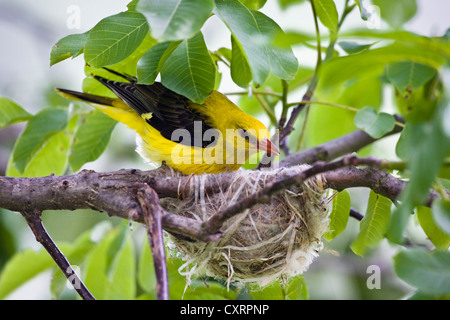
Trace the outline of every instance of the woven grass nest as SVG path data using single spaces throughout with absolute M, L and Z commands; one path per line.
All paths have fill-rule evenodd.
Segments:
M 170 235 L 169 243 L 180 254 L 186 262 L 179 271 L 189 278 L 194 275 L 205 275 L 224 279 L 228 282 L 255 282 L 264 286 L 283 275 L 288 277 L 304 273 L 322 248 L 322 236 L 328 229 L 329 222 L 327 206 L 328 201 L 323 188 L 323 178 L 319 175 L 307 180 L 304 184 L 293 186 L 274 195 L 269 203 L 259 204 L 228 220 L 222 228 L 223 234 L 219 241 L 210 243 L 185 240 Z M 235 172 L 230 187 L 212 195 L 205 194 L 204 187 L 207 175 L 190 177 L 196 191 L 183 200 L 161 199 L 162 206 L 170 212 L 201 221 L 205 221 L 216 212 L 263 188 L 268 183 L 295 174 L 308 168 L 305 164 L 295 167 L 256 171 L 242 170 Z M 220 179 L 220 175 L 215 175 L 213 179 Z

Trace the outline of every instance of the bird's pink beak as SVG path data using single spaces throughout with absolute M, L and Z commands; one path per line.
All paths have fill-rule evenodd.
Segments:
M 258 150 L 264 151 L 268 153 L 269 154 L 277 156 L 281 154 L 280 153 L 279 150 L 275 144 L 271 142 L 268 138 L 264 138 L 261 142 L 258 143 Z

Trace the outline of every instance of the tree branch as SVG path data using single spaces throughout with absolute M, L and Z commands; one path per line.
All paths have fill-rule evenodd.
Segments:
M 99 211 L 106 211 L 109 215 L 120 217 L 145 224 L 143 212 L 137 198 L 137 191 L 143 186 L 148 185 L 156 192 L 159 197 L 167 197 L 178 198 L 180 187 L 185 185 L 186 195 L 194 192 L 195 186 L 189 183 L 187 176 L 162 176 L 163 172 L 159 169 L 150 171 L 130 170 L 121 170 L 114 172 L 98 173 L 91 171 L 85 171 L 69 176 L 52 176 L 36 178 L 24 178 L 0 177 L 0 207 L 14 211 L 22 212 L 65 209 L 70 210 L 90 208 Z M 323 172 L 326 181 L 324 187 L 339 190 L 354 187 L 367 187 L 391 199 L 397 199 L 404 187 L 404 182 L 381 170 L 366 168 L 342 167 L 343 159 L 327 164 L 319 163 L 309 170 L 301 180 L 311 176 L 314 171 Z M 164 212 L 162 218 L 163 228 L 170 232 L 184 235 L 193 239 L 204 241 L 215 241 L 220 238 L 220 234 L 206 232 L 196 220 Z M 217 175 L 207 175 L 203 185 L 206 193 L 211 194 L 227 188 L 233 180 L 234 172 L 222 173 L 219 180 Z M 269 195 L 286 186 L 283 182 L 270 187 Z M 430 204 L 435 195 L 426 203 Z M 286 164 L 293 165 L 293 160 Z
M 35 236 L 36 240 L 43 246 L 64 274 L 66 278 L 70 281 L 74 288 L 83 300 L 95 300 L 94 296 L 90 292 L 75 272 L 65 256 L 56 245 L 47 232 L 41 220 L 41 211 L 35 210 L 32 212 L 22 212 L 22 215 Z
M 281 160 L 279 165 L 282 167 L 288 167 L 304 163 L 313 163 L 316 161 L 329 161 L 350 153 L 358 151 L 364 147 L 378 140 L 371 137 L 362 130 L 358 130 L 320 145 L 288 156 Z M 401 126 L 395 126 L 393 130 L 382 138 L 398 133 L 403 129 Z
M 147 184 L 157 192 L 158 196 L 163 197 L 169 196 L 177 198 L 179 186 L 186 182 L 187 177 L 163 177 L 165 170 L 142 171 L 133 169 L 131 170 L 121 170 L 114 172 L 99 173 L 92 171 L 84 170 L 74 175 L 68 176 L 53 176 L 29 178 L 0 177 L 0 207 L 17 212 L 28 212 L 48 210 L 62 210 L 91 209 L 102 212 L 106 212 L 111 216 L 116 216 L 133 221 L 144 223 L 144 217 L 136 193 L 139 188 Z M 206 234 L 201 230 L 200 223 L 192 219 L 164 212 L 162 219 L 163 226 L 166 230 L 182 234 L 201 241 L 216 241 L 221 235 Z M 220 185 L 211 185 L 205 190 L 209 192 L 221 187 Z M 186 193 L 190 192 L 187 186 Z
M 364 217 L 361 213 L 352 208 L 350 208 L 349 216 L 350 216 L 354 218 L 359 221 L 363 219 Z
M 158 300 L 169 300 L 168 272 L 166 263 L 164 239 L 163 238 L 162 222 L 163 210 L 159 202 L 158 196 L 154 190 L 147 186 L 143 186 L 137 193 L 138 199 L 142 209 L 147 230 L 149 244 L 152 252 L 153 259 L 156 278 L 156 291 Z
M 63 209 L 72 210 L 84 208 L 89 208 L 134 221 L 145 223 L 144 217 L 141 206 L 137 198 L 137 191 L 142 187 L 147 185 L 154 190 L 159 197 L 167 197 L 178 198 L 181 185 L 187 194 L 192 194 L 195 190 L 195 185 L 189 183 L 189 177 L 183 176 L 163 176 L 166 171 L 157 169 L 151 171 L 129 170 L 120 170 L 116 172 L 97 173 L 92 171 L 83 171 L 75 175 L 58 177 L 52 176 L 37 178 L 22 178 L 0 177 L 0 207 L 19 212 L 26 212 Z M 240 210 L 261 201 L 266 201 L 270 195 L 294 183 L 298 183 L 315 174 L 322 173 L 325 179 L 324 188 L 330 188 L 338 190 L 354 187 L 368 187 L 376 192 L 393 200 L 397 199 L 404 187 L 404 182 L 383 171 L 374 168 L 386 168 L 386 162 L 373 158 L 344 157 L 340 160 L 328 163 L 318 162 L 299 176 L 288 180 L 275 182 L 251 198 L 242 200 L 247 202 L 236 203 L 217 215 L 203 227 L 198 221 L 166 212 L 162 216 L 162 226 L 167 231 L 201 241 L 216 241 L 221 237 L 219 231 L 222 222 Z M 211 194 L 227 188 L 233 180 L 234 172 L 220 174 L 220 180 L 217 175 L 206 175 L 204 182 L 204 189 L 206 193 Z M 427 203 L 429 205 L 438 194 L 432 192 Z M 373 168 L 360 168 L 350 167 L 363 164 L 373 166 Z

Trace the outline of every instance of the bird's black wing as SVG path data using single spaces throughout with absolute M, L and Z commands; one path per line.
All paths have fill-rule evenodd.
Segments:
M 211 144 L 213 141 L 203 141 L 204 132 L 212 127 L 207 124 L 208 120 L 206 116 L 192 110 L 189 106 L 189 100 L 185 97 L 176 93 L 157 82 L 151 85 L 137 84 L 134 78 L 126 76 L 122 76 L 131 82 L 121 82 L 109 80 L 99 76 L 93 76 L 99 81 L 111 90 L 122 100 L 140 115 L 151 113 L 152 115 L 147 121 L 150 125 L 160 132 L 162 136 L 167 139 L 187 145 L 201 147 L 205 147 Z M 178 129 L 182 129 L 187 130 L 184 132 L 174 132 Z M 189 139 L 182 133 L 189 133 Z

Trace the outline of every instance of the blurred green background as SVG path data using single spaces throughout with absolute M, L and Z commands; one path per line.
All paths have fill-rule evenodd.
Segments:
M 0 41 L 3 45 L 0 51 L 0 95 L 10 98 L 30 112 L 34 113 L 50 104 L 69 103 L 54 94 L 54 88 L 59 87 L 80 90 L 84 74 L 84 61 L 81 57 L 49 67 L 50 48 L 61 38 L 72 33 L 81 33 L 88 30 L 104 17 L 126 10 L 127 0 L 68 1 L 64 0 L 44 0 L 40 1 L 20 0 L 0 0 Z M 385 242 L 363 259 L 352 253 L 349 248 L 357 233 L 358 222 L 350 218 L 348 229 L 330 244 L 325 243 L 324 250 L 304 275 L 310 299 L 398 299 L 406 297 L 412 292 L 410 287 L 393 275 L 391 258 L 396 252 L 396 248 Z M 87 164 L 82 168 L 104 171 L 126 168 L 149 169 L 148 165 L 143 162 L 135 152 L 135 134 L 119 123 L 115 129 L 106 152 L 96 161 Z M 81 210 L 76 212 L 45 212 L 43 217 L 45 225 L 53 239 L 60 242 L 72 242 L 84 231 L 90 229 L 103 219 L 119 225 L 120 219 L 110 218 L 104 213 Z M 0 209 L 0 271 L 8 259 L 16 252 L 30 247 L 38 249 L 39 247 L 23 219 L 19 214 Z M 450 25 L 448 18 L 450 4 L 448 0 L 419 0 L 416 15 L 402 28 L 428 36 L 441 36 Z M 314 33 L 314 25 L 308 4 L 304 3 L 281 10 L 277 1 L 268 0 L 262 11 L 277 22 L 284 30 L 295 29 Z M 48 283 L 52 273 L 45 272 L 14 292 L 8 299 L 46 299 L 50 297 Z M 24 122 L 0 130 L 0 175 L 4 175 L 7 161 L 16 139 L 23 129 Z M 203 29 L 208 49 L 213 50 L 228 45 L 229 37 L 226 28 L 212 18 L 205 25 Z M 377 265 L 381 271 L 381 289 L 369 290 L 365 282 L 369 276 L 368 269 L 370 265 Z M 314 51 L 295 46 L 295 52 L 302 67 L 313 67 L 316 59 Z M 352 190 L 352 204 L 356 210 L 364 213 L 368 190 Z M 386 158 L 393 155 L 392 140 L 388 139 L 374 145 L 374 154 Z M 229 74 L 224 72 L 220 89 L 223 93 L 241 90 L 229 79 Z M 425 235 L 411 222 L 409 237 L 419 244 L 426 244 Z M 343 30 L 362 25 L 358 10 L 354 10 L 344 25 Z M 133 225 L 132 232 L 138 242 L 143 240 L 142 226 Z M 384 21 L 375 21 L 377 28 L 386 28 Z M 343 7 L 344 0 L 336 0 L 336 4 L 339 9 Z M 73 14 L 78 14 L 79 20 L 73 21 Z M 231 96 L 236 102 L 239 97 Z

